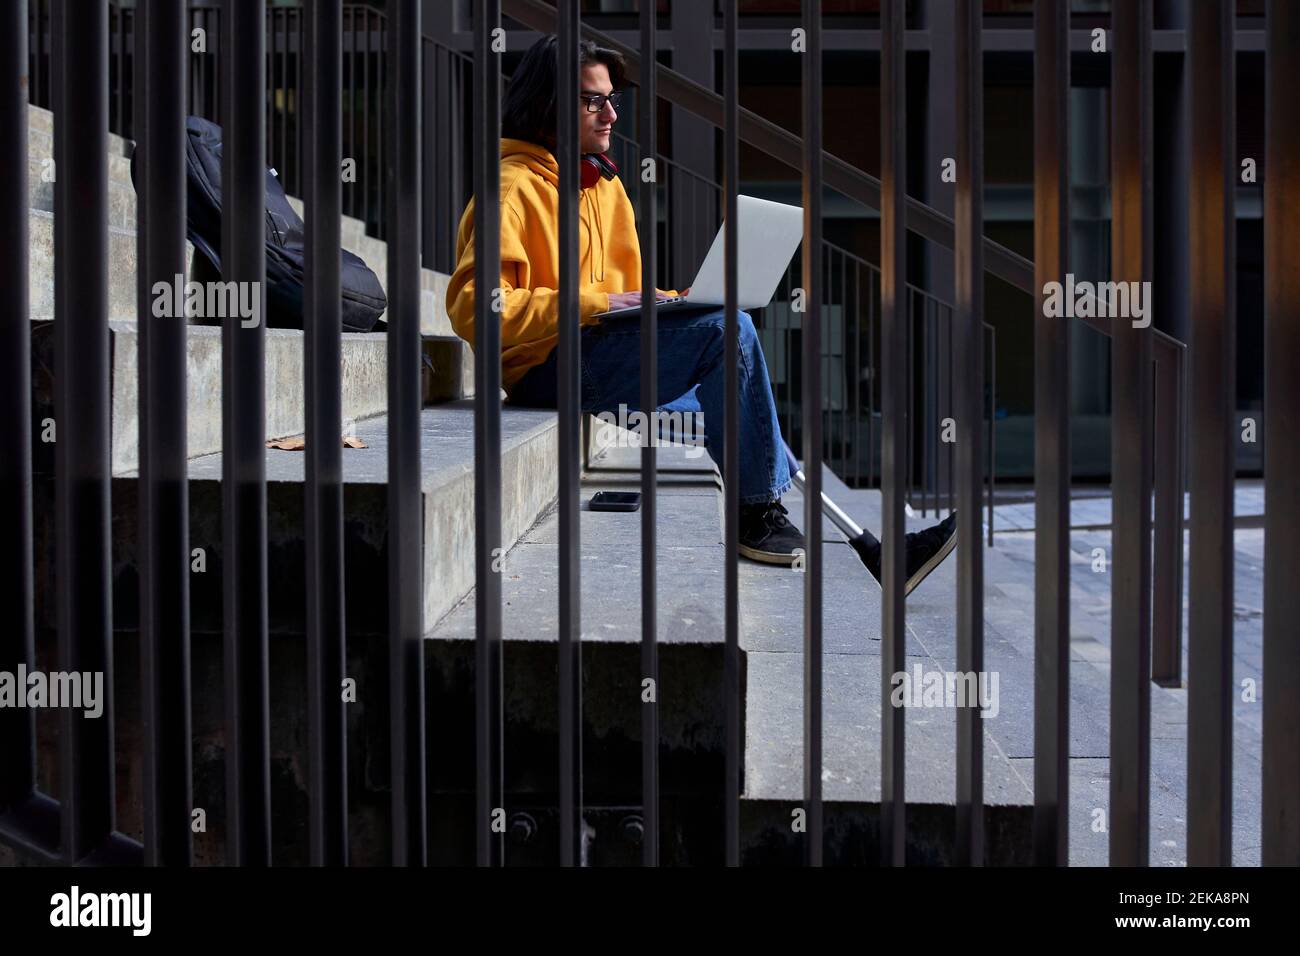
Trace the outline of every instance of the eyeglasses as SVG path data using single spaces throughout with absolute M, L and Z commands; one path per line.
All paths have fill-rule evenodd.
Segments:
M 607 102 L 617 110 L 620 105 L 623 93 L 619 90 L 608 95 L 594 94 L 580 94 L 580 99 L 585 103 L 587 111 L 591 113 L 600 113 Z

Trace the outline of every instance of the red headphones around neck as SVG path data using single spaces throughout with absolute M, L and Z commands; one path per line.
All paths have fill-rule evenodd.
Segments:
M 602 177 L 611 181 L 618 173 L 619 169 L 612 159 L 603 153 L 590 153 L 583 155 L 580 165 L 580 188 L 584 190 L 596 185 Z

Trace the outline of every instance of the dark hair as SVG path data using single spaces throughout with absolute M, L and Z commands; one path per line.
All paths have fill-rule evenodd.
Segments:
M 502 104 L 502 136 L 531 142 L 553 148 L 557 134 L 556 101 L 558 44 L 556 35 L 548 35 L 540 39 L 526 52 L 512 76 Z M 624 57 L 616 51 L 602 47 L 589 40 L 580 40 L 578 46 L 580 66 L 602 62 L 608 69 L 613 89 L 620 90 L 625 85 L 627 73 Z

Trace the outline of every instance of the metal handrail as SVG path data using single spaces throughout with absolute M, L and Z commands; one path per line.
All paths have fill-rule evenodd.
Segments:
M 657 96 L 721 128 L 724 97 L 662 64 L 657 64 Z M 802 138 L 741 106 L 739 113 L 739 137 L 795 170 L 802 169 Z M 881 180 L 823 149 L 826 184 L 847 197 L 875 209 L 880 209 Z M 985 236 L 984 251 L 986 270 L 1029 295 L 1035 294 L 1033 261 Z M 913 197 L 908 197 L 906 223 L 908 230 L 946 249 L 954 248 L 954 220 Z M 541 33 L 551 32 L 555 21 L 555 9 L 544 0 L 503 0 L 503 14 Z M 640 62 L 639 52 L 610 36 L 583 23 L 583 36 L 622 54 L 628 63 L 629 83 L 635 85 Z M 1171 356 L 1183 346 L 1179 340 L 1153 329 L 1155 349 Z M 1109 325 L 1104 318 L 1089 317 L 1081 320 L 1109 336 Z
M 909 481 L 909 491 L 919 491 L 921 515 L 927 515 L 930 496 L 933 495 L 936 513 L 939 508 L 940 495 L 938 479 L 939 437 L 936 431 L 920 443 L 921 459 L 917 464 L 914 484 Z M 937 319 L 941 308 L 946 310 L 950 320 L 952 312 L 951 304 L 911 283 L 907 285 L 910 319 L 915 325 L 918 314 L 926 317 L 929 313 L 927 303 L 935 303 Z M 824 238 L 822 244 L 828 262 L 839 256 L 845 264 L 867 271 L 876 281 L 867 290 L 879 289 L 880 267 Z M 660 155 L 657 159 L 661 167 L 672 173 L 690 176 L 717 195 L 721 194 L 722 186 L 707 176 L 685 168 Z M 990 348 L 990 402 L 989 415 L 990 449 L 994 447 L 992 436 L 996 413 L 996 347 Z M 992 510 L 996 486 L 994 461 L 991 450 L 988 459 L 989 481 L 988 509 L 989 540 L 992 545 Z M 874 472 L 873 430 L 868 420 L 868 453 L 867 482 L 871 482 Z M 612 136 L 622 149 L 635 152 L 638 148 L 636 141 L 615 131 Z M 927 337 L 925 348 L 926 361 L 922 363 L 927 372 L 931 371 L 933 348 Z M 985 338 L 996 345 L 995 328 L 989 322 L 982 322 Z M 876 410 L 873 398 L 869 398 L 865 414 L 870 421 Z M 838 476 L 845 481 L 851 480 L 846 461 L 840 458 L 841 466 L 846 470 Z M 952 488 L 949 481 L 948 496 L 948 510 L 953 509 Z M 919 308 L 912 309 L 912 295 L 920 298 Z M 912 387 L 913 368 L 908 367 L 909 393 Z M 672 182 L 672 175 L 663 178 L 668 182 Z M 868 337 L 872 334 L 869 327 L 865 332 Z M 858 329 L 859 339 L 865 330 Z M 869 357 L 867 366 L 874 367 Z M 909 461 L 914 457 L 909 449 Z
M 1155 562 L 1165 581 L 1181 581 L 1183 462 L 1187 408 L 1185 343 L 1153 327 L 1151 332 L 1156 394 L 1176 403 L 1172 413 L 1156 405 L 1155 414 L 1170 427 L 1156 429 L 1157 461 L 1162 463 L 1164 480 L 1155 480 Z M 656 65 L 657 96 L 721 128 L 723 120 L 724 98 L 661 63 Z M 804 167 L 802 138 L 739 106 L 739 137 L 797 171 Z M 877 210 L 881 207 L 881 181 L 823 149 L 823 182 L 844 195 Z M 1033 262 L 985 236 L 983 251 L 985 270 L 1032 296 L 1036 295 Z M 905 225 L 908 230 L 946 249 L 954 248 L 954 220 L 910 196 L 906 201 Z M 502 0 L 503 13 L 530 28 L 546 34 L 551 31 L 556 11 L 544 0 Z M 1181 599 L 1169 588 L 1156 595 L 1157 619 L 1169 622 L 1157 629 L 1157 645 L 1166 656 L 1178 642 L 1182 619 L 1173 604 Z M 582 35 L 622 54 L 629 64 L 629 82 L 635 84 L 640 64 L 640 52 L 583 23 Z M 1083 317 L 1084 323 L 1110 337 L 1110 324 L 1105 318 Z M 993 522 L 990 510 L 989 541 L 993 536 Z
M 846 386 L 844 417 L 841 427 L 847 427 L 848 419 L 865 414 L 867 418 L 867 466 L 865 472 L 855 465 L 850 473 L 849 458 L 839 457 L 842 480 L 852 480 L 850 474 L 865 478 L 869 484 L 875 475 L 876 454 L 870 449 L 875 435 L 869 418 L 878 410 L 873 397 L 868 397 L 865 408 L 851 399 Z M 926 513 L 928 500 L 932 494 L 938 507 L 939 487 L 928 483 L 937 473 L 934 460 L 938 457 L 939 445 L 936 434 L 918 445 L 920 458 L 914 471 L 915 484 L 913 491 L 920 495 L 922 514 Z M 679 181 L 679 177 L 689 179 L 695 188 L 707 190 L 711 209 L 717 209 L 716 199 L 721 196 L 723 187 L 709 176 L 681 165 L 661 154 L 656 159 L 662 172 L 661 181 L 671 184 Z M 864 269 L 872 278 L 868 288 L 868 295 L 880 288 L 878 266 L 842 247 L 823 238 L 826 262 L 834 262 L 838 256 L 845 267 Z M 620 165 L 629 168 L 633 165 L 626 157 L 640 155 L 637 140 L 615 130 L 611 136 L 615 144 L 611 152 Z M 937 313 L 941 308 L 951 315 L 952 305 L 914 285 L 908 285 L 908 291 L 922 300 L 915 304 L 913 319 L 928 314 L 928 303 L 933 303 Z M 472 64 L 471 58 L 462 51 L 453 49 L 430 37 L 425 37 L 424 42 L 441 54 L 445 54 L 462 69 L 468 70 Z M 864 334 L 870 338 L 872 332 L 869 324 L 865 328 L 858 328 L 856 334 L 859 340 L 854 342 L 854 355 L 862 356 L 861 339 Z M 993 340 L 995 330 L 985 321 L 983 325 L 987 339 Z M 989 377 L 991 382 L 996 382 L 996 353 L 990 360 L 994 363 Z M 991 475 L 989 500 L 992 504 L 995 480 Z M 787 418 L 787 423 L 791 428 L 798 422 L 798 415 Z M 990 426 L 994 419 L 996 405 L 994 401 L 990 413 Z M 847 408 L 856 403 L 855 413 L 848 413 Z M 867 366 L 873 366 L 869 348 Z M 664 256 L 660 260 L 666 264 L 672 257 Z M 667 287 L 670 277 L 660 277 Z M 863 316 L 870 324 L 871 320 L 865 309 Z M 841 436 L 842 450 L 846 444 Z M 846 326 L 845 335 L 851 335 Z M 990 457 L 990 473 L 993 464 Z M 712 229 L 706 231 L 711 237 Z
M 723 97 L 660 63 L 657 68 L 658 96 L 721 128 L 723 124 Z M 794 170 L 802 169 L 802 138 L 740 106 L 738 136 Z M 875 209 L 880 207 L 881 184 L 880 180 L 823 149 L 826 184 L 847 197 Z M 1023 291 L 1033 292 L 1033 262 L 986 237 L 984 253 L 988 270 Z M 911 231 L 946 248 L 953 248 L 953 219 L 915 199 L 907 200 L 907 227 Z M 555 9 L 543 0 L 503 0 L 502 13 L 530 28 L 546 34 L 554 30 Z M 583 23 L 583 36 L 622 54 L 628 63 L 629 82 L 635 84 L 640 62 L 640 52 Z

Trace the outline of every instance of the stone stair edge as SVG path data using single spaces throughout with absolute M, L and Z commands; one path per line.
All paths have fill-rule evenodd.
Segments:
M 134 190 L 129 171 L 129 159 L 134 143 L 115 134 L 109 134 L 110 276 L 126 276 L 134 288 L 134 262 L 112 263 L 115 250 L 113 240 L 134 239 L 137 234 L 135 227 Z M 341 246 L 362 258 L 387 287 L 387 242 L 368 235 L 363 220 L 343 215 L 341 226 Z M 446 313 L 445 292 L 451 277 L 435 270 L 421 268 L 421 290 L 433 294 L 422 305 L 423 327 L 425 332 L 433 334 L 452 334 L 450 320 Z M 52 153 L 53 114 L 50 110 L 29 104 L 29 128 L 40 135 L 29 138 L 29 176 L 32 171 L 31 162 L 44 158 L 35 150 L 46 148 Z M 53 220 L 53 186 L 32 177 L 29 186 L 33 224 L 39 219 Z M 303 199 L 289 195 L 288 199 L 300 216 L 304 213 Z M 110 314 L 110 318 L 131 320 L 134 315 L 120 311 Z M 192 255 L 192 248 L 187 243 L 187 263 Z M 130 243 L 129 257 L 134 255 L 134 243 Z

